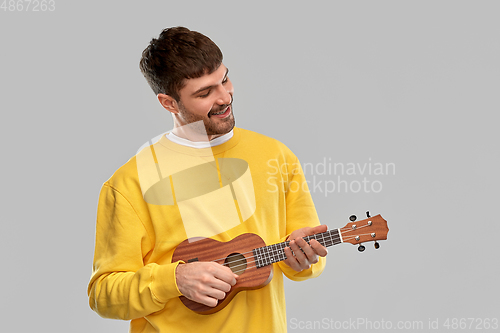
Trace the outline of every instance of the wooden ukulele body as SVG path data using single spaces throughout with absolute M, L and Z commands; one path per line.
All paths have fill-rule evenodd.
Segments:
M 269 265 L 257 268 L 255 261 L 253 250 L 267 245 L 258 235 L 247 233 L 239 236 L 227 242 L 221 242 L 208 238 L 204 238 L 200 240 L 186 240 L 179 244 L 173 254 L 172 263 L 181 260 L 186 263 L 196 261 L 215 262 L 229 266 L 233 272 L 239 276 L 237 283 L 231 289 L 223 300 L 219 300 L 217 306 L 211 307 L 198 303 L 181 296 L 180 299 L 186 307 L 200 314 L 210 314 L 219 311 L 227 305 L 237 293 L 243 290 L 257 289 L 265 286 L 272 280 L 272 265 Z

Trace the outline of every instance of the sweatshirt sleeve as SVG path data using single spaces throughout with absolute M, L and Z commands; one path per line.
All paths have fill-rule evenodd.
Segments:
M 89 306 L 102 317 L 128 320 L 143 317 L 164 308 L 166 302 L 170 299 L 181 295 L 176 285 L 175 270 L 179 262 L 161 265 L 155 263 L 144 265 L 144 258 L 152 249 L 152 240 L 143 223 L 129 201 L 116 189 L 105 183 L 102 188 L 99 199 L 97 218 L 93 273 L 88 286 Z
M 305 227 L 312 227 L 321 225 L 309 190 L 308 185 L 299 161 L 292 152 L 292 163 L 287 163 L 288 168 L 287 173 L 287 187 L 285 188 L 286 206 L 286 236 L 281 241 L 285 241 L 288 236 L 295 230 Z M 301 281 L 319 276 L 324 269 L 326 262 L 326 258 L 320 257 L 318 263 L 312 265 L 309 269 L 298 272 L 294 270 L 282 261 L 278 263 L 285 276 L 294 281 Z

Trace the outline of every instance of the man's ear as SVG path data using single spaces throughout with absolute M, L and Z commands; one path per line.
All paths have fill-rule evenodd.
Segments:
M 160 93 L 157 96 L 159 103 L 168 111 L 176 115 L 179 111 L 177 102 L 172 96 Z

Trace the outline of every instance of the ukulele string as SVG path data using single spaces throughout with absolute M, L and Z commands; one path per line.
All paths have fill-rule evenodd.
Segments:
M 223 257 L 225 258 L 221 258 L 213 260 L 211 261 L 214 262 L 215 262 L 223 260 L 225 261 L 228 257 Z M 245 252 L 241 253 L 237 253 L 243 255 L 244 255 L 252 252 L 253 250 Z M 242 260 L 244 259 L 237 259 L 239 260 L 235 260 L 235 261 Z M 224 265 L 226 264 L 221 264 Z
M 237 273 L 245 271 L 247 265 L 255 262 L 260 259 L 256 259 L 256 255 L 253 255 L 248 258 L 250 259 L 248 262 L 246 257 L 232 261 L 231 263 L 224 263 L 220 265 L 227 266 L 231 266 L 232 269 L 235 269 L 241 266 L 246 266 L 241 269 L 236 271 L 233 271 L 233 273 Z M 339 241 L 341 237 L 330 237 L 332 241 Z M 211 262 L 218 262 L 216 261 L 226 260 L 226 258 L 221 258 L 219 259 L 214 260 Z M 243 252 L 242 254 L 247 254 L 254 251 Z M 267 259 L 271 259 L 270 255 Z M 284 253 L 284 249 L 279 250 L 283 250 L 283 254 Z M 266 263 L 269 260 L 265 260 Z M 278 260 L 281 261 L 286 259 L 281 259 L 283 260 Z M 234 263 L 239 263 L 235 265 L 234 264 Z
M 369 233 L 364 234 L 360 234 L 359 235 L 358 230 L 361 229 L 371 226 L 367 224 L 364 225 L 360 226 L 355 229 L 348 228 L 344 228 L 340 229 L 342 235 L 343 241 L 346 241 L 350 240 L 355 239 L 356 236 L 366 236 L 371 234 Z M 356 235 L 349 235 L 349 233 L 353 233 Z
M 233 273 L 237 274 L 245 271 L 247 263 L 246 258 L 242 258 L 244 259 L 240 259 L 233 261 L 236 262 L 241 261 L 245 261 L 244 263 L 231 267 L 234 268 L 241 266 L 246 266 L 241 269 L 237 270 L 234 270 Z M 363 236 L 367 236 L 371 234 L 370 233 L 367 233 L 363 234 L 357 234 L 355 236 L 351 236 L 343 237 L 344 242 L 345 241 L 355 239 L 356 236 Z M 354 232 L 365 227 L 367 227 L 370 225 L 363 225 L 365 226 L 361 226 L 356 229 L 348 229 L 343 233 L 344 235 L 351 232 Z M 261 259 L 256 259 L 256 258 L 255 254 L 249 258 L 251 259 L 255 259 L 252 261 L 248 261 L 248 263 L 252 263 L 255 262 Z M 339 242 L 340 238 L 339 236 L 335 237 L 330 237 L 333 242 L 334 239 Z M 228 266 L 228 264 L 224 263 L 223 266 Z M 245 252 L 247 253 L 251 252 L 250 250 L 249 252 Z M 268 265 L 267 263 L 264 265 Z M 311 237 L 309 240 L 312 239 Z M 339 231 L 341 230 L 340 228 Z M 223 259 L 218 259 L 221 260 Z
M 233 263 L 240 261 L 245 261 L 241 264 L 239 264 L 231 267 L 232 269 L 235 269 L 240 266 L 246 266 L 241 269 L 235 270 L 232 272 L 236 274 L 237 274 L 245 271 L 246 267 L 247 264 L 256 262 L 258 260 L 255 255 L 251 255 L 250 259 L 254 259 L 253 261 L 249 261 L 247 262 L 246 258 L 240 259 L 238 259 L 232 262 Z M 361 226 L 356 229 L 347 229 L 342 233 L 345 235 L 348 233 L 353 233 L 360 229 L 370 226 L 368 225 L 365 225 Z M 343 237 L 343 240 L 350 240 L 355 239 L 356 236 L 363 236 L 371 235 L 369 234 L 371 233 L 367 233 L 365 234 L 357 234 L 355 236 L 351 236 Z M 330 235 L 330 237 L 333 242 L 334 239 L 339 242 L 340 238 L 341 237 L 331 237 Z M 229 266 L 229 264 L 224 262 L 223 266 Z M 249 251 L 244 254 L 251 252 L 253 251 Z M 217 259 L 220 260 L 224 260 L 224 258 L 222 259 Z M 339 229 L 340 232 L 343 229 Z M 311 237 L 309 240 L 312 239 Z
M 244 262 L 241 264 L 239 264 L 232 267 L 237 267 L 243 265 L 248 262 L 247 261 L 245 257 L 244 258 L 235 260 L 230 263 L 226 263 L 220 264 L 224 266 L 229 266 L 237 262 Z M 334 241 L 339 241 L 340 239 L 340 237 L 331 237 L 331 240 Z M 213 260 L 213 262 L 214 262 L 222 260 L 226 260 L 226 258 L 219 258 L 221 259 Z M 253 255 L 248 258 L 257 258 L 255 257 L 257 256 Z M 275 249 L 276 252 L 276 250 L 278 251 L 283 250 L 284 252 L 284 248 L 282 249 Z M 252 263 L 259 259 L 257 259 L 253 261 L 249 261 L 248 263 Z M 242 253 L 245 254 L 252 252 L 253 251 L 249 251 L 247 252 Z
M 349 237 L 345 237 L 344 240 L 344 241 L 349 240 L 355 239 L 357 237 L 355 236 L 347 236 Z M 367 234 L 357 234 L 357 236 L 368 236 L 372 234 L 369 233 L 365 233 Z M 369 241 L 371 241 L 370 239 Z
M 340 236 L 331 236 L 331 235 L 327 237 L 329 237 L 331 241 L 336 241 L 340 240 Z M 227 259 L 227 257 L 223 257 L 225 258 L 221 258 L 213 260 L 212 261 L 212 262 L 216 262 Z M 312 239 L 317 239 L 311 237 L 316 235 L 312 235 L 310 236 L 306 236 L 303 238 L 310 238 L 306 241 L 308 242 Z M 245 255 L 246 254 L 253 252 L 253 250 L 245 252 L 239 254 Z M 282 242 L 284 243 L 288 243 L 287 246 L 287 248 L 290 241 Z M 279 244 L 274 244 L 276 245 L 281 244 L 283 243 L 277 243 Z M 261 248 L 264 248 L 269 246 L 265 246 Z M 245 260 L 243 259 L 238 259 L 241 260 Z M 323 239 L 326 237 L 322 237 Z M 339 229 L 338 229 L 339 231 L 341 230 Z M 318 235 L 320 234 L 315 234 Z M 360 228 L 362 228 L 361 226 Z M 273 246 L 272 244 L 271 246 Z
M 355 229 L 347 228 L 342 228 L 339 230 L 343 233 L 341 234 L 346 234 L 350 232 L 355 232 L 360 229 L 365 228 L 369 226 L 367 223 L 366 225 L 364 225 L 360 226 Z
M 256 262 L 259 259 L 254 259 L 256 258 L 255 254 L 254 256 L 249 257 L 256 260 L 246 262 L 246 259 L 242 259 L 236 260 L 234 262 L 238 261 L 242 261 L 245 260 L 245 263 L 240 264 L 232 267 L 230 268 L 235 268 L 239 266 L 246 266 L 241 269 L 237 270 L 233 270 L 232 269 L 233 273 L 238 274 L 244 272 L 246 269 L 247 264 Z M 338 237 L 337 240 L 340 240 L 340 237 Z M 281 261 L 286 259 L 282 259 L 278 261 Z M 265 264 L 265 266 L 269 265 L 270 264 Z M 223 266 L 226 266 L 224 263 Z
M 250 259 L 254 259 L 256 260 L 250 261 L 247 262 L 246 258 L 238 259 L 230 263 L 232 264 L 241 261 L 242 263 L 237 265 L 231 266 L 234 268 L 241 266 L 243 266 L 249 263 L 252 263 L 261 259 L 255 259 L 257 257 L 254 255 L 249 257 Z M 340 237 L 330 237 L 332 241 L 339 241 L 340 239 Z M 228 263 L 224 263 L 223 266 L 230 266 L 230 264 Z M 222 259 L 217 259 L 220 260 L 225 260 L 225 258 L 220 258 Z M 245 253 L 244 254 L 252 252 L 253 251 L 249 251 Z M 274 249 L 277 250 L 285 250 L 283 249 Z M 271 259 L 270 255 L 267 259 Z M 284 260 L 286 259 L 281 259 Z
M 235 269 L 239 267 L 240 266 L 245 266 L 243 269 L 235 271 L 232 272 L 236 273 L 243 272 L 248 264 L 256 262 L 258 260 L 255 255 L 252 256 L 248 258 L 253 259 L 255 259 L 253 261 L 249 261 L 245 258 L 235 260 L 230 264 L 233 264 L 232 268 Z M 355 238 L 355 236 L 349 236 L 344 238 L 344 240 L 350 240 Z M 357 236 L 366 236 L 371 234 L 361 234 Z M 224 263 L 223 266 L 230 266 L 229 263 Z M 243 262 L 240 264 L 234 265 L 234 263 L 239 262 L 239 261 Z M 336 240 L 340 240 L 340 237 L 336 237 Z M 224 258 L 222 259 L 217 259 L 220 260 L 224 260 Z M 251 252 L 250 250 L 249 252 L 245 252 L 247 253 Z M 284 260 L 286 259 L 281 259 Z
M 233 265 L 232 268 L 237 268 L 240 266 L 245 266 L 258 260 L 255 255 L 253 255 L 248 258 L 251 259 L 255 259 L 252 261 L 247 261 L 247 258 L 245 257 L 241 259 L 237 259 L 233 261 L 230 263 L 223 263 L 220 265 L 227 266 Z M 350 233 L 355 232 L 360 229 L 361 229 L 366 227 L 370 225 L 365 225 L 361 226 L 356 229 L 348 229 L 344 230 L 340 229 L 345 237 L 343 237 L 345 241 L 346 240 L 351 240 L 355 238 L 355 236 L 349 236 L 346 234 Z M 222 258 L 214 260 L 212 261 L 215 262 L 222 261 L 222 260 L 226 261 L 227 257 L 226 258 Z M 340 240 L 340 237 L 333 237 L 330 236 L 333 242 L 334 238 L 335 238 L 336 241 Z M 243 253 L 240 254 L 242 255 L 247 254 L 253 252 L 253 249 L 252 251 L 248 251 Z M 359 234 L 356 236 L 365 236 L 370 234 L 363 234 L 359 235 Z M 285 249 L 281 249 L 279 250 L 283 250 Z M 233 264 L 238 263 L 235 265 Z

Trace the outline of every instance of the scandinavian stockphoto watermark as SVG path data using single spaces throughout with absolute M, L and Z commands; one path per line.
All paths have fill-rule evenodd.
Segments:
M 367 330 L 386 331 L 390 330 L 401 331 L 405 330 L 409 331 L 448 330 L 455 330 L 466 331 L 477 330 L 496 331 L 499 327 L 499 318 L 479 318 L 475 317 L 463 318 L 449 317 L 447 318 L 428 318 L 425 320 L 389 320 L 382 318 L 375 320 L 367 318 L 351 318 L 344 320 L 339 320 L 331 318 L 323 318 L 320 320 L 301 320 L 297 318 L 290 318 L 288 325 L 289 330 L 314 331 L 319 331 L 334 330 L 338 331 L 361 330 Z
M 276 159 L 268 160 L 267 182 L 269 186 L 269 191 L 273 192 L 278 190 L 279 186 L 284 186 L 285 180 L 281 178 L 281 175 L 291 175 L 287 181 L 288 191 L 294 192 L 299 191 L 308 191 L 322 195 L 327 196 L 334 193 L 380 193 L 383 189 L 383 179 L 387 176 L 394 176 L 396 173 L 396 165 L 392 162 L 383 162 L 373 161 L 371 157 L 362 162 L 342 162 L 334 161 L 330 158 L 324 157 L 320 162 L 314 163 L 291 163 L 281 162 Z M 305 181 L 300 181 L 293 179 L 293 176 L 303 173 L 305 177 Z
M 420 330 L 424 328 L 424 322 L 419 320 L 413 321 L 400 321 L 394 322 L 390 320 L 381 319 L 377 320 L 373 320 L 366 318 L 350 318 L 346 320 L 339 320 L 331 318 L 323 318 L 320 320 L 300 320 L 297 318 L 291 318 L 288 325 L 290 330 L 294 330 L 298 329 L 303 330 L 312 330 L 316 331 L 321 330 L 335 330 L 339 331 L 356 330 L 389 330 L 393 329 L 402 330 L 404 329 L 409 330 Z

